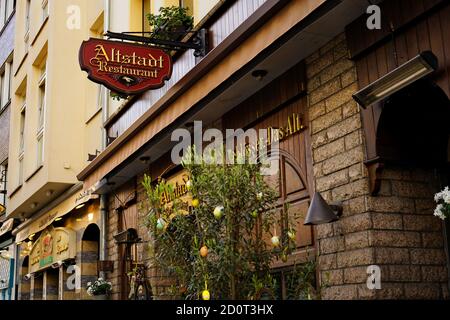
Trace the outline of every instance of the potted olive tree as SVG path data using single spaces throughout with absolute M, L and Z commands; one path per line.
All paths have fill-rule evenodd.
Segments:
M 179 39 L 182 37 L 193 28 L 194 21 L 193 17 L 188 14 L 188 8 L 181 7 L 177 6 L 171 6 L 169 7 L 161 7 L 158 14 L 148 14 L 147 16 L 149 23 L 152 28 L 153 32 L 153 38 L 161 40 L 170 40 L 174 41 Z

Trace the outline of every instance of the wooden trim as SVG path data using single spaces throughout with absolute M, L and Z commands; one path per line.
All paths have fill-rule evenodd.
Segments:
M 176 84 L 155 104 L 129 128 L 110 145 L 90 164 L 76 177 L 81 181 L 85 180 L 106 158 L 107 160 L 111 153 L 114 153 L 154 118 L 184 93 L 201 78 L 217 65 L 216 64 L 220 61 L 249 37 L 253 32 L 259 28 L 277 12 L 291 0 L 269 0 L 252 15 L 246 20 L 228 37 L 213 50 L 202 60 L 184 77 Z
M 378 47 L 392 40 L 392 36 L 397 36 L 404 33 L 409 27 L 416 25 L 421 21 L 425 19 L 440 10 L 448 6 L 450 4 L 446 1 L 438 0 L 441 1 L 411 19 L 403 24 L 398 26 L 394 26 L 394 32 L 389 32 L 388 34 L 386 30 L 382 30 L 387 34 L 381 34 L 375 37 L 374 41 L 365 47 L 359 50 L 351 50 L 351 60 L 357 60 L 366 55 L 372 52 Z M 355 28 L 361 28 L 363 24 L 361 23 L 356 23 L 349 28 L 347 28 L 346 32 L 349 42 L 356 41 L 352 35 L 353 34 L 352 29 Z M 354 47 L 350 44 L 350 48 Z

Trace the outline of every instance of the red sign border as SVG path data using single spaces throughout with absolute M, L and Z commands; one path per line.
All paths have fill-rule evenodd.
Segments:
M 128 91 L 116 88 L 112 85 L 106 81 L 99 80 L 95 79 L 92 75 L 92 68 L 84 60 L 83 54 L 83 50 L 88 42 L 92 40 L 94 41 L 111 43 L 112 42 L 120 44 L 125 44 L 148 49 L 151 48 L 160 50 L 164 50 L 159 48 L 146 45 L 139 44 L 126 42 L 113 41 L 104 39 L 94 38 L 90 37 L 89 39 L 82 42 L 79 52 L 79 63 L 82 70 L 88 73 L 88 79 L 96 83 L 103 85 L 109 89 L 115 92 L 124 94 L 129 95 L 136 95 L 141 94 L 149 90 L 155 90 L 161 88 L 165 85 L 166 81 L 170 80 L 173 72 L 173 63 L 172 58 L 170 54 L 166 53 L 169 59 L 169 73 L 161 79 L 161 83 L 154 85 L 148 87 L 137 91 Z

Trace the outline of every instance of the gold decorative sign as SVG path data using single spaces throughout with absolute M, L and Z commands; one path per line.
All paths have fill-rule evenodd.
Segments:
M 55 228 L 49 227 L 43 231 L 41 235 L 33 245 L 30 253 L 29 266 L 30 273 L 34 273 L 50 266 L 54 263 L 65 260 L 75 258 L 76 254 L 76 235 L 75 231 L 65 228 Z
M 268 143 L 269 145 L 275 142 L 280 142 L 290 137 L 307 129 L 307 127 L 303 124 L 303 120 L 300 114 L 295 113 L 288 117 L 286 125 L 278 128 L 271 127 L 268 128 Z M 278 135 L 274 135 L 274 129 L 278 129 Z

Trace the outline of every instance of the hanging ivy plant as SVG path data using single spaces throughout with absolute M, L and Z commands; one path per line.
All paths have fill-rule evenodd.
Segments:
M 153 31 L 153 38 L 163 40 L 172 40 L 174 41 L 179 39 L 192 29 L 194 25 L 194 18 L 188 14 L 188 8 L 181 7 L 177 6 L 171 6 L 169 7 L 161 7 L 158 14 L 148 14 L 147 18 L 151 27 Z

